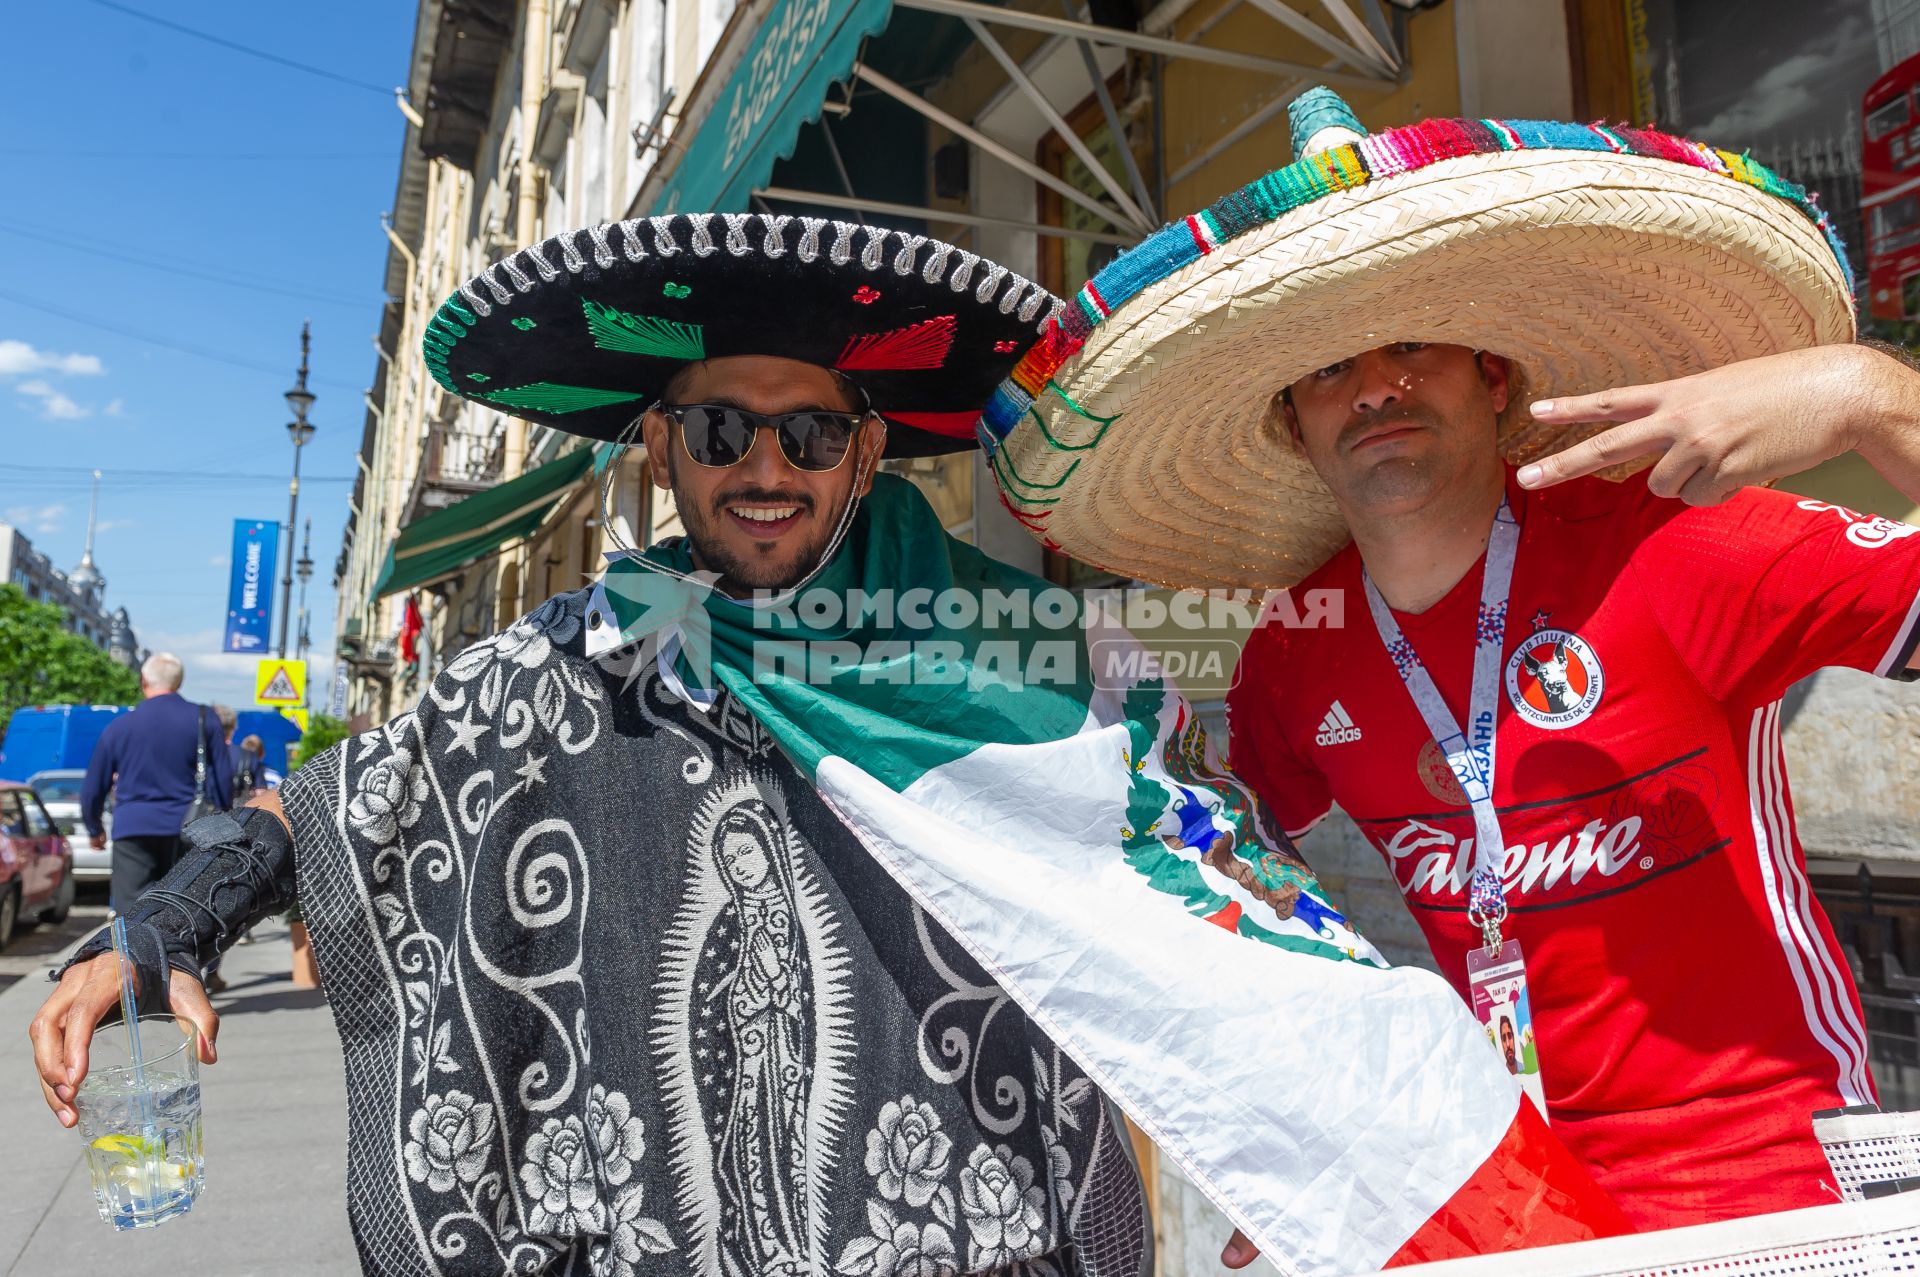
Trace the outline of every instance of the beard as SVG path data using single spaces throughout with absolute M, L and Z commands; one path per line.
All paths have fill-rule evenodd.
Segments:
M 845 506 L 842 501 L 823 520 L 812 520 L 816 499 L 805 491 L 744 485 L 723 490 L 703 505 L 681 500 L 681 489 L 674 485 L 680 515 L 697 565 L 720 574 L 719 592 L 736 596 L 755 591 L 781 591 L 797 584 L 817 568 Z M 730 518 L 725 506 L 743 500 L 797 506 L 807 523 L 779 542 L 737 546 L 725 535 Z M 676 462 L 669 453 L 669 482 L 673 481 Z

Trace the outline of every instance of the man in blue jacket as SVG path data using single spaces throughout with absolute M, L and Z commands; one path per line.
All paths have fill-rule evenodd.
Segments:
M 110 790 L 115 802 L 110 905 L 116 913 L 125 913 L 146 888 L 166 874 L 179 856 L 180 833 L 196 800 L 196 774 L 204 770 L 204 796 L 219 810 L 229 806 L 232 760 L 213 712 L 179 696 L 184 666 L 172 653 L 156 653 L 141 666 L 142 703 L 109 724 L 95 746 L 81 794 L 82 817 L 95 850 L 107 846 L 101 817 Z

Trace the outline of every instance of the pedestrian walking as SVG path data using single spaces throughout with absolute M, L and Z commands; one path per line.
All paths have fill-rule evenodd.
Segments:
M 264 764 L 264 745 L 260 736 L 251 733 L 241 739 L 233 751 L 234 779 L 232 801 L 236 807 L 241 804 L 255 791 L 267 787 L 267 770 Z
M 177 656 L 165 652 L 151 655 L 141 668 L 142 701 L 133 711 L 114 720 L 101 735 L 91 758 L 81 797 L 83 821 L 95 850 L 107 848 L 102 815 L 110 791 L 115 803 L 110 905 L 115 912 L 124 913 L 145 889 L 164 875 L 178 859 L 181 829 L 191 819 L 227 807 L 233 767 L 215 715 L 210 709 L 185 700 L 179 693 L 185 670 Z

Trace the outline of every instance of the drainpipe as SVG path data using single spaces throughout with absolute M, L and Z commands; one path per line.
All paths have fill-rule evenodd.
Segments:
M 533 155 L 538 119 L 547 81 L 548 45 L 551 33 L 550 0 L 529 0 L 525 10 L 522 47 L 522 72 L 519 121 L 519 177 L 515 232 L 516 246 L 525 247 L 533 244 L 538 215 L 538 166 Z M 523 473 L 526 459 L 528 427 L 524 420 L 510 417 L 506 431 L 503 478 L 511 479 Z

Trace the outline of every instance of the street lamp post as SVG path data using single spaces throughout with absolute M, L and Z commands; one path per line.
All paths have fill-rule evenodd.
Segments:
M 316 429 L 307 422 L 307 414 L 316 397 L 307 389 L 310 325 L 309 321 L 303 324 L 301 347 L 302 355 L 296 385 L 284 394 L 295 419 L 287 424 L 287 429 L 294 447 L 289 514 L 286 526 L 288 551 L 282 585 L 283 591 L 278 652 L 282 660 L 287 656 L 294 567 L 291 551 L 291 538 L 297 523 L 301 450 Z
M 299 660 L 306 660 L 310 642 L 306 597 L 308 584 L 314 565 L 310 555 L 311 520 L 309 516 L 304 526 L 301 554 L 295 566 L 300 585 L 299 627 L 296 643 Z

